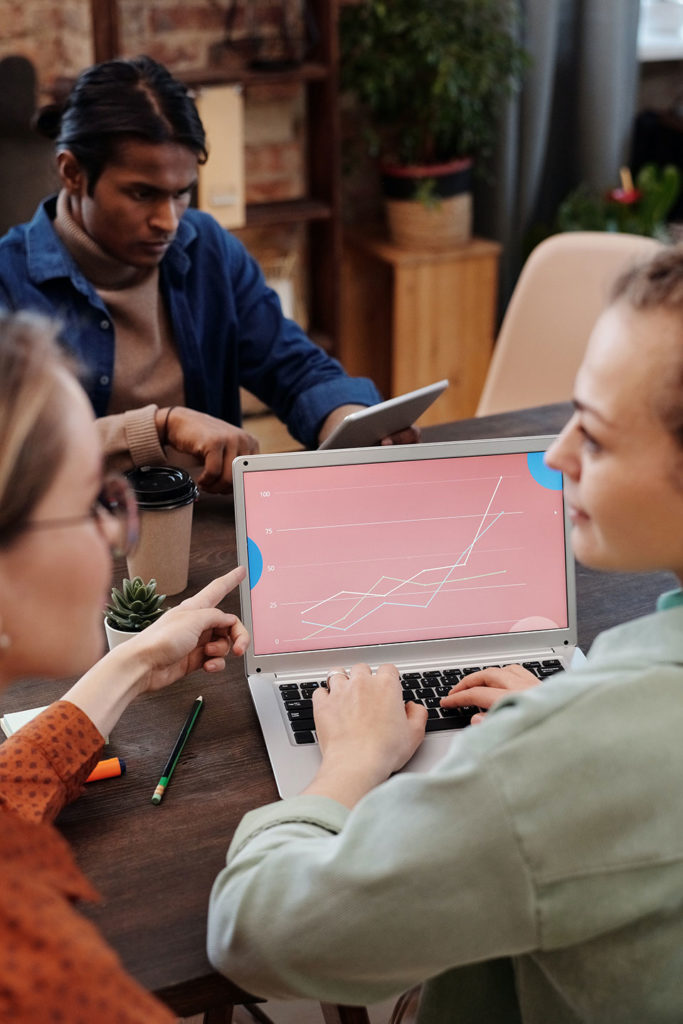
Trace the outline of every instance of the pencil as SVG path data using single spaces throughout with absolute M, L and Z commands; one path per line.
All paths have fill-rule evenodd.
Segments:
M 190 712 L 183 726 L 161 776 L 152 798 L 152 803 L 156 805 L 160 804 L 181 753 L 203 705 L 203 697 L 199 696 L 194 702 Z

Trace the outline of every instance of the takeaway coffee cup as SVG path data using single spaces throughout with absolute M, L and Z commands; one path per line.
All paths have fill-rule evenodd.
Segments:
M 166 466 L 143 466 L 130 471 L 127 477 L 137 499 L 140 522 L 140 535 L 137 547 L 127 560 L 129 577 L 140 576 L 146 582 L 155 577 L 159 593 L 171 595 L 184 591 L 188 583 L 189 561 L 193 506 L 198 494 L 197 486 L 189 473 L 182 468 Z

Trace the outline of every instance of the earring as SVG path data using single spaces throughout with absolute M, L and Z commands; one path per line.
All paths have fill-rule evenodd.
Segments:
M 8 634 L 4 632 L 0 622 L 0 652 L 7 650 L 11 646 L 12 642 L 11 638 Z

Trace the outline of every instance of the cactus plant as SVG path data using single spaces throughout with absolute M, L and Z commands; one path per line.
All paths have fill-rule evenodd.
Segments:
M 124 579 L 120 590 L 114 586 L 111 592 L 111 602 L 106 607 L 106 619 L 113 628 L 126 632 L 140 632 L 163 614 L 164 609 L 162 606 L 166 596 L 157 594 L 155 578 L 145 584 L 141 577 L 137 576 L 131 579 Z

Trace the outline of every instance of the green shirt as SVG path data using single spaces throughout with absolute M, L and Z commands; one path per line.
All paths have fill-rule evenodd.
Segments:
M 419 1024 L 516 1024 L 681 1024 L 683 1016 L 683 595 L 663 610 L 600 635 L 583 666 L 500 702 L 483 724 L 457 734 L 446 757 L 428 774 L 400 773 L 367 795 L 351 812 L 330 799 L 309 796 L 294 797 L 249 813 L 239 826 L 211 895 L 208 947 L 211 963 L 248 991 L 268 998 L 299 997 L 345 1004 L 370 1004 L 424 981 Z

